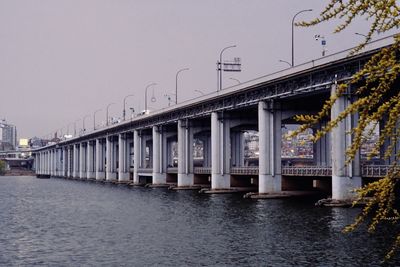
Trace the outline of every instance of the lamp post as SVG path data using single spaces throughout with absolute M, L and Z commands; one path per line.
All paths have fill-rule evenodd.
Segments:
M 125 110 L 126 103 L 126 99 L 129 97 L 134 96 L 134 94 L 130 94 L 130 95 L 125 96 L 123 102 L 123 119 L 125 122 L 126 116 L 126 108 Z
M 229 79 L 235 81 L 239 84 L 241 83 L 240 80 L 239 80 L 235 78 L 230 77 Z
M 221 90 L 222 90 L 222 71 L 223 73 L 222 64 L 223 66 L 222 60 L 222 56 L 224 51 L 230 48 L 234 48 L 237 46 L 235 45 L 231 45 L 233 46 L 228 46 L 222 49 L 220 53 L 220 57 L 218 66 L 217 70 L 219 71 L 219 87 L 218 91 Z
M 183 72 L 184 71 L 189 70 L 189 68 L 182 68 L 184 69 L 179 69 L 181 70 L 177 71 L 176 76 L 176 81 L 175 96 L 175 104 L 179 103 L 178 102 L 178 77 L 179 73 Z
M 200 90 L 197 89 L 193 91 L 200 93 L 202 96 L 206 94 Z
M 109 107 L 114 104 L 116 103 L 111 103 L 107 105 L 106 110 L 106 126 L 110 125 L 109 124 L 109 115 L 108 117 Z
M 85 119 L 91 116 L 89 115 L 85 115 L 82 120 L 83 132 L 84 134 L 86 129 L 85 128 Z
M 96 130 L 96 113 L 100 112 L 102 109 L 100 109 L 96 110 L 93 114 L 93 130 Z
M 74 138 L 76 135 L 76 123 L 82 119 L 76 119 L 78 120 L 74 121 Z
M 294 67 L 287 61 L 283 60 L 279 60 L 279 62 L 285 63 L 289 65 L 290 67 Z
M 305 9 L 307 10 L 302 10 L 295 14 L 292 19 L 292 61 L 291 66 L 293 67 L 295 62 L 294 61 L 294 23 L 296 16 L 304 12 L 309 12 L 313 10 L 311 9 Z
M 147 94 L 148 88 L 157 84 L 158 83 L 152 83 L 148 85 L 147 85 L 145 89 L 145 114 L 147 111 Z
M 355 35 L 357 35 L 367 38 L 368 36 L 364 34 L 356 32 Z

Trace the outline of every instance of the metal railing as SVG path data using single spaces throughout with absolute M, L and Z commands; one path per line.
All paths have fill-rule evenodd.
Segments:
M 154 169 L 150 168 L 139 168 L 138 171 L 138 173 L 152 173 L 152 170 Z
M 363 165 L 361 169 L 362 169 L 362 177 L 383 177 L 387 175 L 389 171 L 393 166 L 389 165 Z M 396 166 L 396 170 L 400 169 L 399 165 L 397 168 Z
M 282 169 L 282 175 L 289 176 L 321 176 L 319 177 L 328 176 L 332 176 L 332 168 L 329 166 L 294 166 L 296 167 L 288 166 L 283 166 Z
M 259 171 L 259 168 L 257 166 L 254 166 L 250 167 L 231 167 L 230 172 L 233 175 L 258 175 Z
M 211 174 L 211 167 L 195 167 L 194 170 L 194 174 Z
M 169 173 L 173 174 L 177 174 L 178 172 L 178 168 L 176 167 L 168 167 L 166 172 Z

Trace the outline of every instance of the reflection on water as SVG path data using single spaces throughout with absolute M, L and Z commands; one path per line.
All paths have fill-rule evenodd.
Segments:
M 165 266 L 206 265 L 230 266 L 234 265 L 269 266 L 378 266 L 385 252 L 385 246 L 390 235 L 368 237 L 363 231 L 345 235 L 340 232 L 346 224 L 350 223 L 359 210 L 335 208 L 314 208 L 313 201 L 275 200 L 258 200 L 243 199 L 238 195 L 201 195 L 194 192 L 173 192 L 163 189 L 136 188 L 56 179 L 45 180 L 28 177 L 1 177 L 0 182 L 0 266 L 30 266 L 34 265 L 71 266 L 87 265 L 96 266 L 124 265 L 133 266 L 161 265 Z

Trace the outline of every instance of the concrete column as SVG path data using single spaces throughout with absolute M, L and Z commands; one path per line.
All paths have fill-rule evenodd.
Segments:
M 104 180 L 105 178 L 104 162 L 104 158 L 103 151 L 104 151 L 103 146 L 104 146 L 100 139 L 96 139 L 96 154 L 95 158 L 96 166 L 95 165 L 96 172 L 95 176 L 96 180 Z
M 313 144 L 313 154 L 314 164 L 318 166 L 331 166 L 331 150 L 330 133 L 328 133 L 328 134 L 320 138 L 317 142 Z M 324 126 L 325 126 L 325 122 L 324 125 L 321 125 L 316 129 L 314 129 L 314 132 L 319 129 L 320 129 Z
M 347 165 L 345 163 L 347 158 L 346 153 L 347 148 L 350 147 L 352 140 L 352 136 L 346 133 L 356 126 L 357 121 L 358 121 L 356 116 L 348 116 L 343 120 L 331 131 L 332 145 L 332 199 L 339 200 L 350 200 L 355 198 L 356 196 L 353 190 L 361 187 L 360 166 L 360 159 L 357 155 L 354 161 Z M 351 103 L 348 95 L 345 95 L 336 100 L 335 104 L 332 106 L 331 115 L 331 119 L 333 120 L 338 117 L 340 113 L 346 109 Z M 333 85 L 331 93 L 335 95 L 336 89 L 336 85 Z
M 140 158 L 140 147 L 141 143 L 139 134 L 138 130 L 134 130 L 134 134 L 133 139 L 134 137 L 134 143 L 133 147 L 134 151 L 134 165 L 133 176 L 134 184 L 139 184 L 139 178 L 138 171 L 141 159 Z
M 188 120 L 179 120 L 178 123 L 178 177 L 177 182 L 178 180 L 178 186 L 194 186 L 193 161 L 193 131 L 188 124 Z
M 223 119 L 222 114 L 218 114 L 216 111 L 211 114 L 211 143 L 212 157 L 211 155 L 212 163 L 211 186 L 212 189 L 229 189 L 230 187 L 230 145 L 230 134 L 229 119 Z
M 129 181 L 128 156 L 127 141 L 126 134 L 119 134 L 118 140 L 119 146 L 118 154 L 119 161 L 118 176 L 118 180 L 121 181 Z
M 166 184 L 166 174 L 164 170 L 163 172 L 163 165 L 162 167 L 163 159 L 163 136 L 161 126 L 153 126 L 152 131 L 152 138 L 153 142 L 152 157 L 153 159 L 152 164 L 153 168 L 152 175 L 153 179 L 152 180 L 153 184 Z
M 87 142 L 86 155 L 86 178 L 89 179 L 95 179 L 96 175 L 94 168 L 95 164 L 94 158 L 95 158 L 94 152 L 94 148 L 93 141 L 89 141 Z
M 87 174 L 86 173 L 86 153 L 84 143 L 80 143 L 79 146 L 79 178 L 82 179 L 86 179 Z
M 78 178 L 79 176 L 79 152 L 77 146 L 77 144 L 74 144 L 73 147 L 73 166 L 72 175 L 74 178 Z
M 242 131 L 236 131 L 231 133 L 231 138 L 232 146 L 231 144 L 232 160 L 232 166 L 237 167 L 243 167 L 244 165 L 244 136 Z
M 106 179 L 107 181 L 111 181 L 116 179 L 115 164 L 115 152 L 114 147 L 113 136 L 108 136 L 106 139 Z
M 61 177 L 66 177 L 67 167 L 66 169 L 67 159 L 67 151 L 66 147 L 62 147 L 61 151 L 62 155 L 62 159 L 61 172 Z
M 258 104 L 258 116 L 259 138 L 259 194 L 268 193 L 280 192 L 282 187 L 281 162 L 281 112 L 278 105 L 272 102 L 267 103 L 263 101 Z

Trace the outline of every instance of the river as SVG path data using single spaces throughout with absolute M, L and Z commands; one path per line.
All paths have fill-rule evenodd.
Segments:
M 190 191 L 170 191 L 158 188 L 133 188 L 108 184 L 58 179 L 37 179 L 33 177 L 0 177 L 0 266 L 379 266 L 387 247 L 390 234 L 369 236 L 360 230 L 346 235 L 340 231 L 353 220 L 359 209 L 336 208 L 316 208 L 312 200 L 258 200 L 244 199 L 239 195 L 205 195 Z M 391 264 L 399 265 L 400 261 L 397 257 Z

